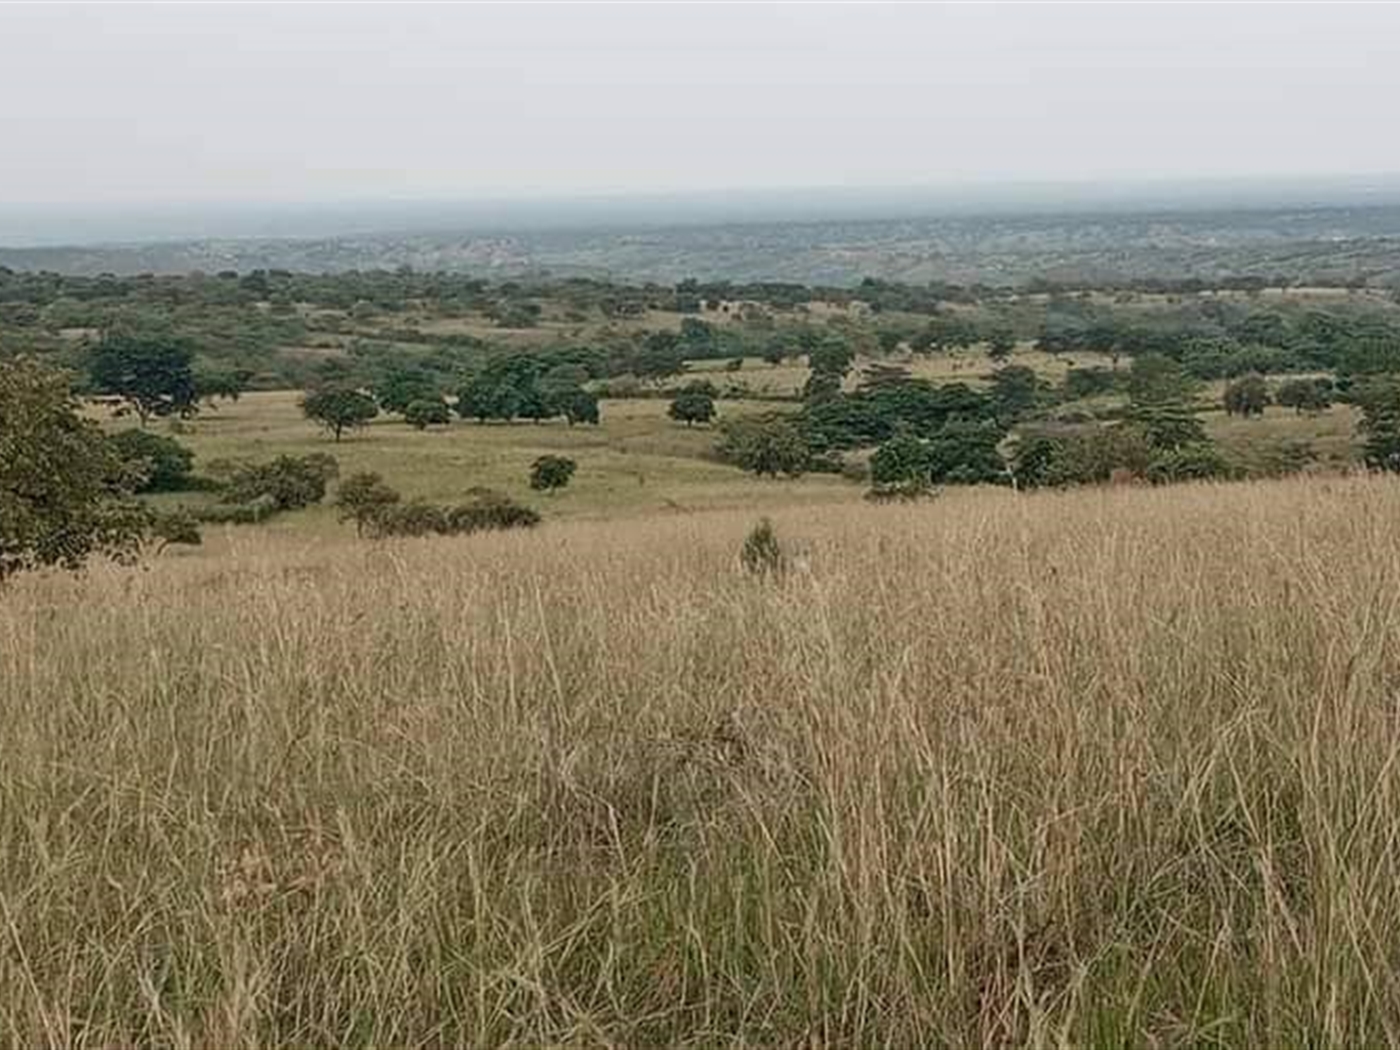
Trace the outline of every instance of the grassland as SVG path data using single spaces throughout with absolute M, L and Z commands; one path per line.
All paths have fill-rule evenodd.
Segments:
M 654 398 L 604 402 L 601 425 L 571 427 L 559 420 L 544 424 L 455 422 L 449 427 L 417 431 L 395 417 L 384 417 L 336 442 L 299 412 L 297 392 L 251 394 L 178 426 L 178 439 L 196 452 L 196 469 L 223 458 L 263 459 L 282 454 L 330 453 L 338 459 L 342 475 L 361 470 L 377 471 L 406 496 L 453 502 L 474 486 L 489 487 L 538 504 L 550 518 L 627 517 L 725 507 L 768 507 L 860 497 L 860 487 L 830 475 L 810 476 L 795 482 L 761 481 L 715 460 L 711 454 L 717 435 L 713 427 L 688 427 L 666 418 L 668 402 Z M 536 457 L 549 453 L 569 455 L 580 464 L 571 487 L 546 497 L 529 491 L 529 467 Z M 318 507 L 282 520 L 279 527 L 301 529 L 330 525 L 333 515 L 330 507 Z M 721 419 L 782 407 L 761 402 L 723 401 L 718 405 Z M 159 498 L 166 504 L 199 503 L 201 494 L 179 493 Z M 152 429 L 168 433 L 169 423 L 157 423 Z
M 795 568 L 779 580 L 745 576 L 734 555 L 755 514 L 727 511 L 627 522 L 548 522 L 537 533 L 378 543 L 261 530 L 217 532 L 204 548 L 134 568 L 18 578 L 0 596 L 0 991 L 0 1041 L 12 1046 L 898 1045 L 1367 1046 L 1400 1040 L 1400 858 L 1393 819 L 1400 801 L 1395 685 L 1400 678 L 1400 485 L 1389 479 L 1319 479 L 1036 494 L 959 490 L 914 508 L 814 504 L 773 514 Z

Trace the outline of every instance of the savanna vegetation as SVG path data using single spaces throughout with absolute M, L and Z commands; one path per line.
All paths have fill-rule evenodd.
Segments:
M 1400 1039 L 1390 948 L 1400 930 L 1391 824 L 1399 785 L 1392 728 L 1400 457 L 1400 308 L 1382 287 L 1014 288 L 869 280 L 856 286 L 551 278 L 498 281 L 404 269 L 317 275 L 272 270 L 177 277 L 79 277 L 0 271 L 0 684 L 0 1032 L 15 1045 L 1380 1045 Z

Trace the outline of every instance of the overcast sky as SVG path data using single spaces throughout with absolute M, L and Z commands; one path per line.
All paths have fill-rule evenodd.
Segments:
M 754 5 L 276 6 L 2 6 L 0 14 L 0 204 L 460 198 L 799 186 L 919 186 L 982 180 L 1077 180 L 1400 172 L 1400 6 L 1329 5 L 993 6 Z

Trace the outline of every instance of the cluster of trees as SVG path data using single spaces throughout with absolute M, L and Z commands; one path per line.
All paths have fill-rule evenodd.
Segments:
M 1170 358 L 1149 354 L 1135 360 L 1128 378 L 1129 406 L 1123 418 L 1107 423 L 1053 430 L 1032 430 L 1017 443 L 1010 470 L 1018 485 L 1029 488 L 1104 482 L 1118 474 L 1162 482 L 1229 476 L 1236 469 L 1211 441 L 1193 407 L 1197 381 Z

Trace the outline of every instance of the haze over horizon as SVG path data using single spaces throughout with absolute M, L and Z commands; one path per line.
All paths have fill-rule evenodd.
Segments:
M 260 203 L 562 198 L 781 190 L 790 187 L 953 187 L 977 184 L 1112 183 L 1337 176 L 1400 172 L 1400 140 L 1381 133 L 1400 87 L 1400 8 L 1385 6 L 606 6 L 93 6 L 0 7 L 0 92 L 19 102 L 0 116 L 7 156 L 0 170 L 0 206 L 55 205 L 113 209 Z

